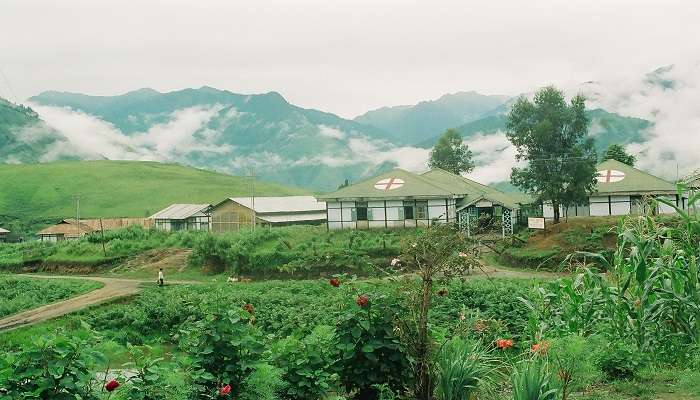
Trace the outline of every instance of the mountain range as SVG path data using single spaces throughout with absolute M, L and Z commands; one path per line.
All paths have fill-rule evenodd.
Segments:
M 458 92 L 413 105 L 386 107 L 370 111 L 351 120 L 326 112 L 294 106 L 277 92 L 246 95 L 208 87 L 163 93 L 146 88 L 115 96 L 94 96 L 76 93 L 48 91 L 30 98 L 27 107 L 0 100 L 0 163 L 29 163 L 68 159 L 150 160 L 183 164 L 238 175 L 254 173 L 260 179 L 318 190 L 332 190 L 346 180 L 354 181 L 396 166 L 416 171 L 425 168 L 430 148 L 447 128 L 458 128 L 474 153 L 477 167 L 471 176 L 485 183 L 507 182 L 514 151 L 504 134 L 506 113 L 516 97 L 485 95 L 474 92 Z M 591 99 L 588 114 L 591 120 L 589 134 L 595 138 L 599 152 L 614 142 L 625 145 L 640 155 L 642 162 L 651 162 L 644 154 L 654 154 L 647 145 L 670 133 L 657 129 L 668 121 L 660 118 L 671 114 L 669 105 L 659 104 L 656 112 L 644 112 L 643 104 L 650 101 L 649 94 L 671 97 L 685 94 L 684 76 L 671 66 L 651 72 L 621 89 L 620 83 L 589 82 L 567 90 L 569 94 L 581 92 Z M 683 148 L 674 149 L 682 157 Z

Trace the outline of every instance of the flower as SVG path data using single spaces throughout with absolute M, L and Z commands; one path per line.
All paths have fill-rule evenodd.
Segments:
M 441 288 L 437 293 L 438 296 L 442 297 L 447 296 L 448 292 L 449 291 L 445 288 Z
M 462 258 L 467 258 L 469 257 L 468 254 L 467 254 L 463 252 L 460 252 L 459 251 L 458 256 Z
M 499 339 L 495 341 L 496 345 L 497 348 L 502 349 L 507 349 L 513 347 L 514 341 L 511 339 Z
M 222 396 L 226 396 L 230 393 L 232 389 L 230 385 L 231 384 L 228 384 L 224 386 L 219 390 L 219 395 Z
M 337 278 L 333 278 L 329 280 L 330 285 L 334 287 L 339 287 L 340 285 L 340 280 Z
M 541 341 L 541 342 L 533 344 L 531 347 L 532 352 L 540 354 L 546 354 L 549 348 L 549 342 L 545 341 Z
M 482 320 L 477 320 L 474 326 L 474 330 L 477 332 L 481 333 L 487 330 L 488 329 L 488 325 L 486 321 Z
M 248 313 L 253 314 L 254 312 L 254 308 L 252 304 L 248 303 L 246 303 L 243 307 Z
M 105 390 L 109 392 L 111 392 L 118 388 L 120 385 L 120 383 L 116 380 L 112 379 L 114 380 L 109 381 L 105 386 Z
M 361 295 L 357 297 L 356 302 L 358 306 L 362 307 L 366 307 L 369 303 L 369 299 L 367 295 Z
M 462 321 L 464 321 L 466 318 L 466 314 L 465 316 L 464 312 L 460 312 L 459 316 L 459 320 Z

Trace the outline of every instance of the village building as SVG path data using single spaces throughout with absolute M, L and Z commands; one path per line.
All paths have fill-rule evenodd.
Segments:
M 503 234 L 509 234 L 513 232 L 517 214 L 520 208 L 515 197 L 463 177 L 436 168 L 421 174 L 416 174 L 400 169 L 394 170 L 340 189 L 334 192 L 317 196 L 318 199 L 326 202 L 327 222 L 328 229 L 406 228 L 428 226 L 433 223 L 445 223 L 456 222 L 463 226 L 467 225 L 470 219 L 485 215 L 502 220 Z
M 318 201 L 312 196 L 283 196 L 279 197 L 236 197 L 228 198 L 213 206 L 211 210 L 211 228 L 213 232 L 222 233 L 251 228 L 255 219 L 256 224 L 270 227 L 292 225 L 318 225 L 326 222 L 325 203 Z
M 2 243 L 6 241 L 7 240 L 7 236 L 10 232 L 11 231 L 1 228 L 0 229 L 0 243 Z
M 153 226 L 157 229 L 168 231 L 193 230 L 209 230 L 210 222 L 210 214 L 211 204 L 173 204 L 149 217 L 153 222 Z
M 613 216 L 642 214 L 648 211 L 659 214 L 674 213 L 674 209 L 668 205 L 659 203 L 655 210 L 647 210 L 650 199 L 659 198 L 666 199 L 682 209 L 687 208 L 687 197 L 679 195 L 675 184 L 613 159 L 598 164 L 595 188 L 588 197 L 586 204 L 566 208 L 562 206 L 560 212 L 561 217 L 584 216 Z M 551 204 L 543 204 L 543 217 L 548 218 L 553 218 L 553 209 Z
M 55 242 L 67 240 L 74 240 L 94 231 L 94 229 L 82 221 L 79 222 L 75 219 L 65 219 L 54 225 L 48 227 L 38 232 L 37 235 L 40 241 L 45 242 Z
M 141 226 L 148 229 L 152 224 L 152 221 L 145 218 L 109 218 L 99 219 L 92 218 L 88 219 L 80 219 L 79 225 L 76 219 L 65 219 L 54 225 L 39 231 L 37 235 L 40 241 L 47 242 L 55 242 L 59 241 L 77 239 L 87 234 L 95 232 L 112 230 L 125 228 L 134 225 Z

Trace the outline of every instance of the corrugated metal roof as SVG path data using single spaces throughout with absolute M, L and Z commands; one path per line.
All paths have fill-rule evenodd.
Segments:
M 258 216 L 259 219 L 272 223 L 300 222 L 309 221 L 311 222 L 316 221 L 321 221 L 326 220 L 326 215 L 325 211 L 320 213 L 289 214 L 273 214 Z
M 318 199 L 324 199 L 363 198 L 369 199 L 378 198 L 382 199 L 393 198 L 449 198 L 454 197 L 453 191 L 448 187 L 444 187 L 438 183 L 416 174 L 400 169 L 395 169 L 376 176 L 340 189 L 334 192 L 317 196 Z
M 0 229 L 0 233 L 8 233 L 11 231 L 1 228 Z
M 496 203 L 511 209 L 520 209 L 519 203 L 527 199 L 522 195 L 512 195 L 482 184 L 462 176 L 454 174 L 438 168 L 436 168 L 423 173 L 422 176 L 445 187 L 450 187 L 457 197 L 464 197 L 467 205 L 483 199 Z
M 76 237 L 82 234 L 88 233 L 94 231 L 91 227 L 85 224 L 81 221 L 80 225 L 78 225 L 75 219 L 65 219 L 60 222 L 52 226 L 46 228 L 38 232 L 37 235 L 64 235 L 68 237 Z
M 278 197 L 255 197 L 254 202 L 255 212 L 263 214 L 266 213 L 283 213 L 320 211 L 325 210 L 325 202 L 318 201 L 312 196 L 282 196 Z M 251 197 L 234 197 L 228 199 L 251 209 L 252 209 L 252 201 Z
M 597 194 L 636 193 L 640 194 L 649 193 L 674 193 L 677 189 L 674 184 L 618 161 L 610 159 L 598 164 L 597 168 L 599 175 L 596 186 L 594 190 Z
M 186 219 L 206 211 L 212 205 L 206 204 L 173 204 L 168 207 L 156 213 L 148 218 L 153 219 L 166 219 L 179 220 Z

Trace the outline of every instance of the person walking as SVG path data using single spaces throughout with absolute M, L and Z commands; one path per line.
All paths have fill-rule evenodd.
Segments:
M 164 278 L 163 269 L 161 268 L 159 269 L 158 278 L 158 282 L 159 286 L 163 286 L 164 284 Z

